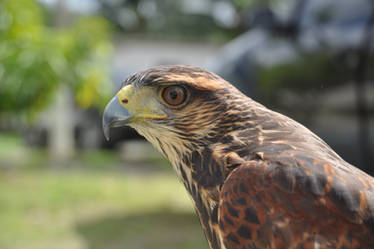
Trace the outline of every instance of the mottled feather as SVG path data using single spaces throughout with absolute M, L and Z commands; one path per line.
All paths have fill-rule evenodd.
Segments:
M 169 118 L 161 120 L 153 120 L 146 125 L 134 127 L 150 141 L 169 159 L 193 200 L 195 207 L 211 249 L 254 248 L 258 249 L 303 248 L 374 248 L 374 181 L 372 177 L 344 161 L 324 142 L 305 127 L 291 119 L 270 110 L 249 98 L 218 76 L 199 68 L 186 66 L 166 66 L 153 68 L 139 73 L 126 80 L 124 84 L 132 84 L 137 88 L 170 85 L 185 85 L 191 92 L 191 98 L 183 108 L 165 109 Z

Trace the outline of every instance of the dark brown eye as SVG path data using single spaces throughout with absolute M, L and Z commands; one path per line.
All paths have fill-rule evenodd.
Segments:
M 162 89 L 162 93 L 161 94 L 162 98 L 166 103 L 167 104 L 171 106 L 178 106 L 182 104 L 186 101 L 187 97 L 187 92 L 185 88 L 181 86 L 170 86 Z

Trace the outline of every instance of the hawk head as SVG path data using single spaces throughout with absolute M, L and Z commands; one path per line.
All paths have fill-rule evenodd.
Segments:
M 106 108 L 103 117 L 103 126 L 105 135 L 108 139 L 110 128 L 126 125 L 133 127 L 160 151 L 175 165 L 180 160 L 182 155 L 192 151 L 199 147 L 207 146 L 223 137 L 240 123 L 239 117 L 243 117 L 243 110 L 248 103 L 248 99 L 234 87 L 218 76 L 200 68 L 188 66 L 160 66 L 140 72 L 128 78 L 124 83 L 122 87 Z

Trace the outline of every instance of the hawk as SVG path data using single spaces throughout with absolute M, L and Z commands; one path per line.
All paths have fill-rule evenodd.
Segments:
M 218 76 L 200 68 L 189 66 L 159 66 L 138 73 L 128 78 L 119 91 L 106 107 L 103 116 L 103 130 L 108 139 L 110 127 L 129 125 L 134 128 L 150 142 L 169 160 L 192 199 L 197 214 L 211 249 L 279 249 L 374 248 L 374 179 L 362 171 L 346 162 L 331 149 L 327 144 L 305 127 L 292 119 L 270 110 L 246 96 L 229 83 Z

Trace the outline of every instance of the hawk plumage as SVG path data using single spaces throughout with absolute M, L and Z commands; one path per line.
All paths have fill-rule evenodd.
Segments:
M 249 98 L 218 76 L 202 69 L 188 66 L 160 66 L 138 73 L 127 79 L 121 89 L 106 108 L 103 118 L 104 133 L 108 136 L 110 127 L 126 125 L 132 126 L 158 149 L 170 161 L 193 200 L 196 211 L 210 246 L 215 249 L 251 248 L 255 249 L 308 248 L 374 248 L 374 179 L 370 176 L 346 162 L 318 137 L 306 128 L 292 119 L 270 110 Z

